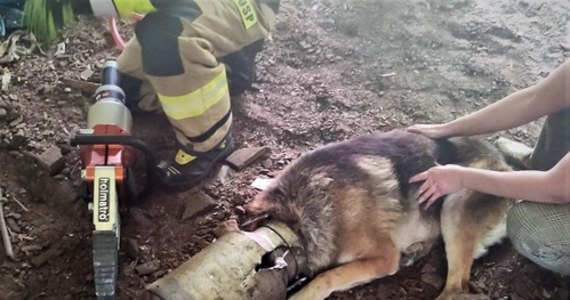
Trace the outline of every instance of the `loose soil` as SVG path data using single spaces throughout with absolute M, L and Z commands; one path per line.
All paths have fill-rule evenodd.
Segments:
M 414 124 L 446 121 L 473 111 L 540 80 L 570 56 L 570 3 L 566 0 L 412 0 L 408 1 L 390 0 L 284 0 L 272 37 L 258 58 L 258 80 L 244 96 L 233 100 L 235 120 L 232 130 L 238 147 L 270 146 L 273 152 L 269 158 L 240 172 L 229 171 L 223 184 L 216 172 L 201 186 L 186 192 L 155 191 L 143 203 L 133 206 L 123 222 L 119 286 L 120 299 L 134 299 L 145 285 L 164 275 L 214 241 L 214 228 L 225 220 L 236 219 L 240 224 L 247 219 L 242 206 L 257 192 L 249 185 L 257 176 L 274 174 L 305 150 L 376 130 L 384 131 Z M 58 41 L 65 43 L 66 52 L 55 55 L 55 47 L 3 67 L 3 74 L 11 73 L 10 83 L 0 94 L 0 185 L 7 189 L 5 209 L 19 261 L 12 261 L 0 250 L 0 294 L 2 299 L 93 299 L 90 220 L 85 202 L 78 197 L 80 168 L 76 149 L 68 146 L 70 133 L 85 126 L 86 110 L 92 102 L 91 91 L 79 89 L 66 83 L 67 79 L 96 81 L 104 59 L 119 54 L 109 41 L 105 20 L 82 19 Z M 538 267 L 516 253 L 507 241 L 492 248 L 487 256 L 475 262 L 470 283 L 471 292 L 487 295 L 492 299 L 568 299 L 569 291 L 562 278 Z M 440 244 L 429 256 L 392 276 L 334 295 L 330 299 L 433 299 L 442 287 L 446 272 L 445 251 Z M 173 140 L 163 134 L 171 132 L 162 116 L 135 113 L 135 133 L 150 143 L 161 156 Z M 60 146 L 67 166 L 55 176 L 48 176 L 27 154 L 38 154 L 52 145 Z M 215 201 L 215 206 L 205 214 L 189 219 L 181 218 L 186 205 L 196 199 L 196 191 L 203 191 Z M 531 145 L 536 141 L 542 120 L 529 125 L 499 133 Z M 135 267 L 155 259 L 147 275 L 139 276 Z M 95 71 L 95 75 L 80 78 L 87 68 Z M 122 34 L 132 33 L 127 26 Z

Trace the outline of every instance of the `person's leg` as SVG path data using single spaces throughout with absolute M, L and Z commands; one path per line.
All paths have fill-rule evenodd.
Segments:
M 533 169 L 545 171 L 553 167 L 563 157 L 567 154 L 570 149 L 570 107 L 548 116 L 545 121 L 538 140 L 531 156 L 531 160 Z
M 229 83 L 241 80 L 232 80 L 232 75 L 242 69 L 232 70 L 233 66 L 240 66 L 231 57 L 242 50 L 245 54 L 236 58 L 241 59 L 249 58 L 253 65 L 253 57 L 248 49 L 260 49 L 257 43 L 268 35 L 268 29 L 263 26 L 262 19 L 254 18 L 254 23 L 246 22 L 240 14 L 236 2 L 232 0 L 196 1 L 185 5 L 183 9 L 173 8 L 147 14 L 136 26 L 135 31 L 137 39 L 141 47 L 142 70 L 156 92 L 162 109 L 174 128 L 179 146 L 172 160 L 159 163 L 158 170 L 163 184 L 176 188 L 191 188 L 206 177 L 215 163 L 223 159 L 233 151 L 233 142 L 229 133 L 232 120 Z M 251 68 L 244 73 L 248 83 L 250 82 Z M 252 5 L 254 1 L 244 1 Z M 252 12 L 261 12 L 259 8 Z
M 523 201 L 514 205 L 509 213 L 507 221 L 507 233 L 515 249 L 521 254 L 540 266 L 560 274 L 566 275 L 570 275 L 570 204 L 559 205 L 555 204 L 546 204 Z

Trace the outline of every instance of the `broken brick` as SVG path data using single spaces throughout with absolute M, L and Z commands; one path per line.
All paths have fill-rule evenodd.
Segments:
M 229 166 L 238 171 L 240 171 L 251 164 L 258 159 L 270 153 L 271 149 L 268 147 L 255 147 L 253 148 L 248 148 L 240 149 L 236 151 L 226 158 L 226 162 L 230 165 Z
M 59 147 L 53 146 L 46 150 L 38 156 L 38 161 L 41 166 L 47 170 L 50 175 L 52 175 L 64 168 L 65 162 L 64 158 Z
M 197 192 L 197 193 L 190 195 L 185 209 L 182 218 L 184 220 L 195 217 L 202 213 L 210 210 L 217 205 L 217 202 L 204 192 L 202 191 Z

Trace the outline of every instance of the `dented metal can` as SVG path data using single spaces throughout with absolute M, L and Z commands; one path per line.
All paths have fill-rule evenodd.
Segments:
M 142 299 L 167 300 L 248 299 L 286 299 L 288 283 L 299 276 L 305 265 L 305 254 L 299 243 L 298 238 L 292 230 L 283 223 L 276 221 L 269 221 L 252 232 L 240 231 L 227 233 L 174 270 L 170 273 L 148 285 L 143 292 Z

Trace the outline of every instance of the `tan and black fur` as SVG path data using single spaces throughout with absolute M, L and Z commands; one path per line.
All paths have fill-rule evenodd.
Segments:
M 272 185 L 255 197 L 245 208 L 252 213 L 268 213 L 272 217 L 284 221 L 298 234 L 307 253 L 307 272 L 312 280 L 291 299 L 323 300 L 335 291 L 345 290 L 397 272 L 400 267 L 409 265 L 429 252 L 434 243 L 442 236 L 445 243 L 449 270 L 445 287 L 437 299 L 446 300 L 466 290 L 473 260 L 486 252 L 486 248 L 504 238 L 506 214 L 513 200 L 465 190 L 449 195 L 426 210 L 418 206 L 417 197 L 418 183 L 409 184 L 410 177 L 435 165 L 452 163 L 479 168 L 505 171 L 510 169 L 500 153 L 489 143 L 473 138 L 455 138 L 437 141 L 416 134 L 396 130 L 384 133 L 375 133 L 320 147 L 303 155 L 292 163 L 273 181 Z

